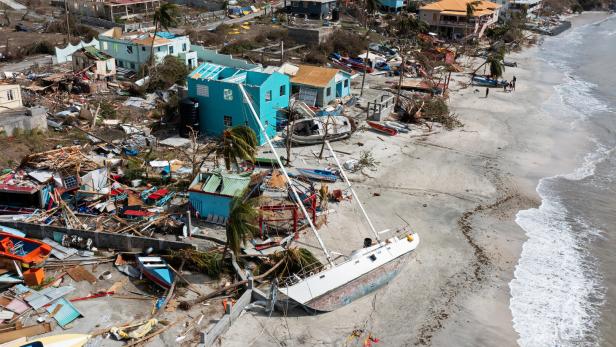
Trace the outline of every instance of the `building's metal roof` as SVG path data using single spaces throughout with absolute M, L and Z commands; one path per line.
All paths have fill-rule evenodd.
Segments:
M 246 177 L 233 174 L 213 173 L 207 179 L 202 189 L 204 192 L 229 196 L 240 196 L 242 193 L 250 183 L 250 177 Z
M 53 317 L 58 323 L 63 328 L 77 318 L 83 315 L 67 300 L 62 298 L 53 303 L 45 309 L 50 313 L 54 312 L 54 311 L 58 305 L 62 305 L 55 313 Z
M 323 88 L 328 86 L 332 79 L 334 79 L 339 70 L 337 69 L 306 65 L 298 65 L 298 69 L 294 76 L 293 75 L 291 79 L 291 83 L 295 84 L 299 84 Z

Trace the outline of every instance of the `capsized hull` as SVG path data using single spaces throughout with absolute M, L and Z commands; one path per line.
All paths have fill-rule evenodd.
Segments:
M 379 245 L 357 250 L 347 261 L 308 277 L 286 287 L 282 287 L 278 290 L 292 302 L 299 304 L 312 311 L 323 312 L 331 311 L 348 304 L 357 299 L 377 289 L 390 282 L 398 273 L 406 258 L 419 244 L 419 238 L 417 234 L 412 234 L 411 238 L 393 238 Z

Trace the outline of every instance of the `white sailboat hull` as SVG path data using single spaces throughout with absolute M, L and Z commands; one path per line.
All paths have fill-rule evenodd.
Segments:
M 290 286 L 279 288 L 280 292 L 292 301 L 312 310 L 323 312 L 332 311 L 353 301 L 373 291 L 386 284 L 397 275 L 407 255 L 415 249 L 419 243 L 419 235 L 413 234 L 411 238 L 392 238 L 378 245 L 358 250 L 346 261 L 304 279 Z

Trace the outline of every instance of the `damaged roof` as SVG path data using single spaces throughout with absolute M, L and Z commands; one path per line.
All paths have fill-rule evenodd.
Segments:
M 442 0 L 420 7 L 420 10 L 435 10 L 448 13 L 449 14 L 466 16 L 467 4 L 471 3 L 474 4 L 475 13 L 474 16 L 482 15 L 490 13 L 494 10 L 499 8 L 502 6 L 491 1 L 482 0 L 478 1 L 474 0 Z
M 323 88 L 328 86 L 331 80 L 334 79 L 339 70 L 337 69 L 306 65 L 298 65 L 298 69 L 294 76 L 291 77 L 291 83 L 297 84 L 301 84 L 310 86 L 314 86 Z

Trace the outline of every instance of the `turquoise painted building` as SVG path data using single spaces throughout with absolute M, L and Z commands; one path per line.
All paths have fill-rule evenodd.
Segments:
M 276 133 L 276 113 L 283 112 L 289 105 L 290 86 L 289 77 L 278 72 L 270 73 L 251 71 L 223 66 L 211 63 L 204 63 L 187 76 L 188 96 L 196 99 L 199 104 L 200 133 L 212 136 L 221 135 L 226 128 L 241 125 L 247 125 L 255 131 L 259 144 L 264 144 L 266 140 L 252 114 L 247 101 L 240 90 L 239 85 L 243 85 L 252 102 L 253 106 L 265 128 L 268 136 L 274 137 Z
M 170 55 L 178 58 L 182 61 L 191 69 L 197 66 L 198 61 L 197 57 L 197 53 L 191 50 L 191 44 L 188 36 L 180 36 L 167 32 L 158 32 L 154 35 L 150 33 L 136 32 L 125 33 L 119 28 L 113 28 L 100 34 L 98 38 L 100 50 L 115 58 L 117 67 L 138 71 L 145 64 L 149 62 L 150 53 L 152 41 L 154 41 L 153 53 L 158 64 L 166 57 Z
M 345 71 L 337 69 L 306 65 L 289 65 L 281 67 L 281 71 L 285 71 L 291 75 L 292 94 L 297 96 L 297 100 L 304 101 L 308 106 L 324 107 L 336 99 L 345 97 L 350 95 L 351 75 Z
M 224 224 L 229 216 L 231 200 L 236 196 L 241 196 L 249 185 L 250 181 L 250 177 L 216 171 L 217 172 L 201 173 L 195 177 L 188 190 L 190 207 L 194 214 L 203 219 L 219 224 Z

